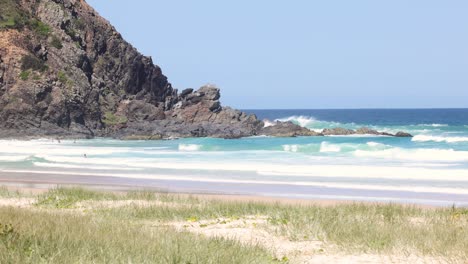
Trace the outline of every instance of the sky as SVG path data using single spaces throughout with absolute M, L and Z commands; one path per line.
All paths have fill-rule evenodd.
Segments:
M 324 1 L 302 0 L 242 0 L 230 1 L 208 0 L 140 0 L 136 1 L 120 0 L 88 0 L 89 4 L 114 25 L 119 32 L 142 53 L 153 58 L 154 63 L 160 66 L 174 87 L 180 90 L 187 88 L 198 88 L 207 83 L 215 84 L 222 89 L 222 104 L 244 109 L 309 109 L 334 108 L 468 108 L 468 1 L 464 0 L 384 0 L 380 1 L 370 0 L 334 0 Z

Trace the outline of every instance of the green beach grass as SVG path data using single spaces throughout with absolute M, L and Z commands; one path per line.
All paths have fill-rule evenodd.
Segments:
M 193 263 L 257 263 L 288 262 L 288 256 L 278 260 L 267 250 L 259 246 L 243 244 L 222 238 L 210 238 L 200 235 L 176 230 L 165 223 L 180 222 L 196 223 L 203 220 L 222 219 L 233 221 L 249 216 L 260 216 L 267 219 L 266 224 L 255 227 L 277 236 L 287 237 L 291 241 L 319 241 L 347 254 L 415 255 L 440 258 L 447 262 L 462 263 L 468 260 L 468 209 L 456 208 L 427 208 L 389 204 L 371 204 L 355 203 L 327 206 L 215 200 L 196 196 L 156 193 L 147 191 L 123 193 L 99 192 L 76 188 L 57 188 L 36 196 L 33 205 L 27 208 L 0 206 L 0 263 Z M 81 208 L 81 203 L 129 201 L 146 201 L 145 207 L 131 202 L 117 207 L 97 206 Z M 0 188 L 0 197 L 14 199 L 21 197 L 21 193 Z

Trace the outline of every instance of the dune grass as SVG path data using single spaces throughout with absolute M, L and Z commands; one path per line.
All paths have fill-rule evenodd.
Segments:
M 0 230 L 0 263 L 268 263 L 272 259 L 265 251 L 259 248 L 242 246 L 234 242 L 222 239 L 209 239 L 187 233 L 181 233 L 165 228 L 151 228 L 115 219 L 102 219 L 94 217 L 56 212 L 45 212 L 11 208 L 0 208 L 0 223 L 9 223 L 3 234 Z
M 158 263 L 260 263 L 272 261 L 266 252 L 257 247 L 246 248 L 236 243 L 218 239 L 212 240 L 185 233 L 179 233 L 167 228 L 148 229 L 148 223 L 161 223 L 175 221 L 197 222 L 203 219 L 227 219 L 236 220 L 248 216 L 267 217 L 267 224 L 257 227 L 272 233 L 286 237 L 294 241 L 320 240 L 347 253 L 402 254 L 441 257 L 447 261 L 460 262 L 468 261 L 468 209 L 454 208 L 425 209 L 420 207 L 391 204 L 340 204 L 333 206 L 301 205 L 290 205 L 274 203 L 223 201 L 183 195 L 165 194 L 149 192 L 132 192 L 119 194 L 106 192 L 98 192 L 75 188 L 70 189 L 58 188 L 38 196 L 36 205 L 37 211 L 0 208 L 0 223 L 11 223 L 22 239 L 11 253 L 0 253 L 0 261 L 7 259 L 18 260 L 26 252 L 33 252 L 34 257 L 43 256 L 47 259 L 70 260 L 74 262 L 119 262 L 127 257 L 138 262 L 142 262 L 141 254 L 164 260 Z M 73 214 L 76 204 L 81 201 L 111 201 L 113 200 L 135 200 L 158 201 L 158 204 L 142 206 L 131 204 L 113 208 L 97 207 L 88 214 L 80 215 Z M 234 256 L 236 250 L 242 250 L 244 258 Z M 113 260 L 111 252 L 119 252 L 118 258 Z M 202 259 L 195 259 L 197 252 L 201 253 Z M 236 261 L 216 262 L 232 258 Z M 133 237 L 128 241 L 124 241 L 126 237 Z M 90 244 L 78 241 L 90 241 Z M 57 252 L 57 257 L 50 252 Z M 5 192 L 0 190 L 0 196 Z
M 98 192 L 81 188 L 58 188 L 56 189 L 52 189 L 45 193 L 38 196 L 36 204 L 37 206 L 61 209 L 73 208 L 73 207 L 77 202 L 93 200 L 97 201 L 106 200 L 117 200 L 121 197 L 123 197 L 110 192 Z
M 3 198 L 15 198 L 24 197 L 27 195 L 24 193 L 22 193 L 18 191 L 14 191 L 10 190 L 6 187 L 4 186 L 0 186 L 0 197 Z
M 140 220 L 177 221 L 225 218 L 232 219 L 239 219 L 246 215 L 268 216 L 268 224 L 262 227 L 281 236 L 285 236 L 294 241 L 318 240 L 331 243 L 348 252 L 379 253 L 387 254 L 400 253 L 461 258 L 468 260 L 468 210 L 455 208 L 429 209 L 392 204 L 342 204 L 334 206 L 297 206 L 248 202 L 232 202 L 194 200 L 179 207 L 167 206 L 159 206 L 141 207 L 132 205 L 118 208 L 104 209 L 100 213 L 113 218 Z

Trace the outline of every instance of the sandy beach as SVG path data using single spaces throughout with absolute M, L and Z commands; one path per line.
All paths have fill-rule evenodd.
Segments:
M 468 206 L 468 195 L 452 193 L 452 194 L 406 191 L 369 190 L 364 187 L 360 189 L 350 189 L 346 186 L 342 188 L 333 188 L 317 186 L 306 186 L 267 184 L 210 182 L 191 180 L 163 180 L 148 178 L 133 178 L 92 175 L 92 173 L 83 174 L 71 172 L 57 174 L 38 171 L 34 172 L 6 172 L 0 170 L 0 184 L 12 186 L 46 189 L 56 186 L 71 186 L 76 185 L 87 186 L 91 188 L 114 191 L 143 190 L 149 190 L 174 193 L 209 194 L 220 194 L 233 196 L 264 197 L 289 200 L 338 201 L 342 202 L 353 201 L 370 202 L 394 202 L 404 204 L 416 204 L 430 206 L 450 206 L 455 203 L 459 206 Z M 371 196 L 372 200 L 367 199 Z
M 136 218 L 132 217 L 127 220 L 131 225 L 143 225 L 139 228 L 168 229 L 170 234 L 190 233 L 211 240 L 225 239 L 250 250 L 257 248 L 266 252 L 275 263 L 464 263 L 468 253 L 457 249 L 452 252 L 455 256 L 438 253 L 433 242 L 421 247 L 429 251 L 424 253 L 418 246 L 414 248 L 411 243 L 419 244 L 421 239 L 436 239 L 421 233 L 428 228 L 435 228 L 433 224 L 447 217 L 451 219 L 460 215 L 460 219 L 450 224 L 464 233 L 467 223 L 465 208 L 452 212 L 448 201 L 455 201 L 461 206 L 467 202 L 467 195 L 410 191 L 357 189 L 273 184 L 241 183 L 196 180 L 162 179 L 151 177 L 113 177 L 111 172 L 101 171 L 95 175 L 91 172 L 85 172 L 71 168 L 67 171 L 16 171 L 0 170 L 0 186 L 13 193 L 18 192 L 26 195 L 0 198 L 0 208 L 15 208 L 19 210 L 56 212 L 101 219 L 103 212 L 112 212 L 112 219 L 120 214 L 134 211 L 146 214 L 155 211 L 163 210 L 169 215 L 164 217 Z M 326 234 L 336 232 L 323 227 L 336 220 L 329 219 L 317 226 L 310 221 L 316 221 L 313 216 L 307 216 L 308 207 L 313 211 L 322 208 L 324 215 L 335 211 L 337 217 L 345 212 L 343 223 L 338 219 L 337 225 L 345 229 L 367 222 L 376 229 L 354 231 L 341 231 L 343 236 L 355 236 L 345 242 Z M 121 198 L 72 198 L 73 194 L 53 194 L 57 188 L 74 188 L 78 186 L 92 192 L 108 192 Z M 122 198 L 133 192 L 150 192 L 167 198 L 146 199 Z M 415 228 L 415 236 L 402 243 L 394 232 L 406 232 Z M 219 206 L 226 207 L 219 212 L 209 213 L 192 212 L 193 208 L 209 208 Z M 243 207 L 258 206 L 271 209 L 237 212 L 237 206 Z M 52 201 L 52 206 L 38 206 L 42 197 L 47 197 L 46 204 Z M 386 210 L 392 215 L 389 219 L 401 219 L 396 222 L 386 222 Z M 297 216 L 289 216 L 290 212 L 296 212 Z M 364 232 L 374 234 L 368 238 Z M 392 197 L 391 203 L 384 197 Z M 365 196 L 373 197 L 370 202 Z M 376 215 L 366 213 L 376 211 Z M 61 201 L 68 201 L 63 206 Z M 180 210 L 188 212 L 180 214 Z M 307 235 L 313 230 L 313 235 Z
M 11 182 L 7 187 L 3 187 L 0 197 L 0 211 L 10 208 L 35 212 L 45 212 L 99 218 L 100 212 L 106 212 L 116 216 L 129 210 L 145 211 L 164 210 L 174 211 L 174 217 L 168 215 L 162 218 L 128 219 L 129 223 L 136 224 L 142 228 L 170 229 L 174 232 L 189 233 L 202 236 L 208 239 L 226 239 L 247 247 L 259 247 L 270 254 L 273 260 L 286 263 L 446 263 L 464 263 L 467 252 L 459 252 L 450 258 L 436 253 L 425 253 L 397 244 L 385 250 L 377 250 L 367 246 L 362 249 L 337 244 L 332 240 L 307 235 L 310 230 L 294 231 L 289 222 L 306 224 L 298 220 L 274 216 L 284 210 L 292 212 L 299 210 L 320 210 L 327 215 L 327 210 L 348 210 L 361 207 L 371 211 L 389 206 L 387 210 L 395 210 L 395 217 L 404 217 L 396 211 L 421 212 L 416 216 L 408 216 L 404 223 L 415 228 L 428 225 L 433 217 L 440 214 L 440 208 L 424 206 L 413 206 L 403 207 L 376 203 L 356 203 L 351 201 L 290 199 L 253 196 L 209 194 L 182 194 L 156 193 L 149 195 L 148 191 L 139 195 L 136 191 L 131 198 L 128 191 L 112 187 L 104 188 L 113 192 L 107 194 L 94 191 L 98 189 L 104 189 L 100 186 L 87 186 L 90 192 L 79 189 L 52 189 L 54 184 L 49 183 L 45 184 L 18 183 L 14 186 Z M 264 206 L 278 209 L 259 210 L 254 214 L 249 210 L 242 213 L 232 209 L 232 213 L 216 214 L 209 218 L 210 212 L 200 214 L 188 211 L 220 206 L 232 207 L 245 206 Z M 358 219 L 365 217 L 364 221 L 371 221 L 374 217 L 359 209 L 352 215 L 343 215 L 344 219 Z M 181 211 L 188 210 L 187 216 L 181 218 L 176 217 Z M 461 211 L 460 223 L 467 221 L 464 211 Z M 386 220 L 382 220 L 382 232 L 386 232 Z M 402 246 L 406 249 L 402 251 L 396 250 Z M 297 217 L 305 217 L 301 212 Z M 79 194 L 79 198 L 72 198 Z
M 75 187 L 80 186 L 92 190 L 102 190 L 120 193 L 124 193 L 130 191 L 150 191 L 162 193 L 175 194 L 183 197 L 190 196 L 197 197 L 208 200 L 218 200 L 232 202 L 255 202 L 268 203 L 272 204 L 276 203 L 288 205 L 305 205 L 332 206 L 340 204 L 350 204 L 358 202 L 365 204 L 386 203 L 386 202 L 361 201 L 338 199 L 312 199 L 251 195 L 239 193 L 224 193 L 190 189 L 191 188 L 172 189 L 170 184 L 158 186 L 152 186 L 147 184 L 145 180 L 140 179 L 124 179 L 116 177 L 112 178 L 104 178 L 89 176 L 72 175 L 68 176 L 58 175 L 51 175 L 28 173 L 2 173 L 0 170 L 0 186 L 5 186 L 10 190 L 38 194 L 46 192 L 51 189 L 59 187 Z M 406 203 L 406 205 L 415 206 L 422 208 L 437 208 L 438 206 L 423 204 L 414 204 Z
M 0 0 L 0 263 L 52 263 L 225 264 L 438 263 L 468 264 L 468 77 L 467 1 L 263 1 L 138 1 L 59 0 Z

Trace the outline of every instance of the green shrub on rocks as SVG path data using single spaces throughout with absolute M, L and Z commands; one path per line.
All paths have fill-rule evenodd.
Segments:
M 73 24 L 76 28 L 80 30 L 84 30 L 86 26 L 86 23 L 80 18 L 76 19 L 73 19 Z
M 19 9 L 16 1 L 12 0 L 0 0 L 0 30 L 11 29 L 22 29 L 27 21 L 27 16 L 24 12 Z
M 107 125 L 117 125 L 126 123 L 129 120 L 124 116 L 117 115 L 111 112 L 106 112 L 104 116 L 103 123 Z
M 29 70 L 27 71 L 22 71 L 19 76 L 21 80 L 25 81 L 29 79 L 30 72 Z
M 32 30 L 38 35 L 43 37 L 47 37 L 49 34 L 51 30 L 50 27 L 46 24 L 38 20 L 34 19 L 31 19 L 29 23 L 31 27 Z
M 40 71 L 44 71 L 48 68 L 47 67 L 43 61 L 32 55 L 30 55 L 28 54 L 23 57 L 21 61 L 22 65 L 21 66 L 21 70 L 25 71 L 29 70 Z
M 54 48 L 58 49 L 62 49 L 63 47 L 62 41 L 58 37 L 54 35 L 52 38 L 52 39 L 50 43 Z
M 60 70 L 57 74 L 57 79 L 62 83 L 66 84 L 68 81 L 68 79 L 65 72 L 61 71 Z

